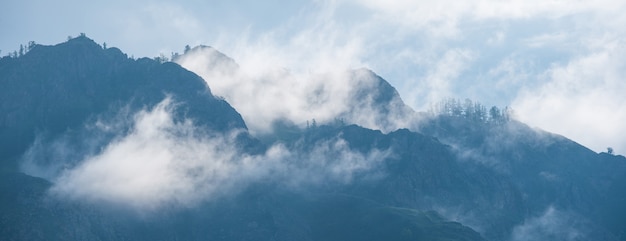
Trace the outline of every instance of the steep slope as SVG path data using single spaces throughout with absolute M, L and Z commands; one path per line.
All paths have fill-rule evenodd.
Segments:
M 0 187 L 4 194 L 0 200 L 0 236 L 5 240 L 382 240 L 483 240 L 478 233 L 458 223 L 447 221 L 434 212 L 422 212 L 410 209 L 387 206 L 358 197 L 338 194 L 310 194 L 306 195 L 268 189 L 247 192 L 235 198 L 203 205 L 192 209 L 172 210 L 164 210 L 157 215 L 136 216 L 124 210 L 105 208 L 86 203 L 71 203 L 49 197 L 44 193 L 50 184 L 43 180 L 16 173 L 4 173 L 0 177 L 1 182 Z
M 488 238 L 495 240 L 522 240 L 530 238 L 583 240 L 591 237 L 606 240 L 623 240 L 623 219 L 607 210 L 623 210 L 616 204 L 624 199 L 624 191 L 619 188 L 626 172 L 624 158 L 597 154 L 567 138 L 533 129 L 514 120 L 507 110 L 487 109 L 476 103 L 455 101 L 444 115 L 427 116 L 415 113 L 404 105 L 394 88 L 374 73 L 365 69 L 350 71 L 342 76 L 322 75 L 324 80 L 319 85 L 316 78 L 305 79 L 292 77 L 288 72 L 248 79 L 245 72 L 231 59 L 211 48 L 185 54 L 177 63 L 203 76 L 210 83 L 253 83 L 257 80 L 265 85 L 251 85 L 258 89 L 269 88 L 270 92 L 285 98 L 267 103 L 275 103 L 300 97 L 308 104 L 295 106 L 314 112 L 316 108 L 333 105 L 341 108 L 323 110 L 332 115 L 321 119 L 314 115 L 320 123 L 332 123 L 336 117 L 335 125 L 356 124 L 369 128 L 382 130 L 390 135 L 355 127 L 319 127 L 314 124 L 304 131 L 297 118 L 304 114 L 288 109 L 283 111 L 298 113 L 297 117 L 286 115 L 272 116 L 273 138 L 266 138 L 271 141 L 281 140 L 297 149 L 298 145 L 315 146 L 316 142 L 340 136 L 354 148 L 366 152 L 373 149 L 392 149 L 396 158 L 385 161 L 386 177 L 375 182 L 368 182 L 365 178 L 340 191 L 389 205 L 426 210 L 436 210 L 449 218 L 457 220 L 478 230 Z M 223 92 L 227 99 L 237 102 L 238 90 L 225 88 Z M 347 83 L 347 91 L 333 92 L 335 86 L 327 83 Z M 243 115 L 255 115 L 246 109 L 270 109 L 252 102 L 253 108 L 242 108 Z M 406 130 L 393 131 L 403 127 L 423 133 L 419 134 Z M 316 83 L 310 86 L 297 81 Z M 299 85 L 304 85 L 304 91 L 299 91 Z
M 388 132 L 411 126 L 417 117 L 414 111 L 404 103 L 395 88 L 371 70 L 366 69 L 346 70 L 301 74 L 282 69 L 271 69 L 260 71 L 256 69 L 239 66 L 234 60 L 215 49 L 207 46 L 198 46 L 175 58 L 175 62 L 201 76 L 212 86 L 216 94 L 222 96 L 240 111 L 253 132 L 260 134 L 267 134 L 276 131 L 273 127 L 276 122 L 289 123 L 303 128 L 306 122 L 315 119 L 318 124 L 332 123 L 338 120 Z M 280 106 L 275 103 L 286 103 Z M 258 101 L 249 101 L 251 98 Z
M 614 227 L 624 224 L 626 220 L 621 216 L 607 213 L 606 203 L 613 203 L 609 209 L 622 210 L 614 204 L 625 198 L 625 192 L 614 188 L 622 183 L 626 174 L 626 158 L 619 156 L 614 156 L 603 153 L 598 154 L 579 144 L 562 136 L 531 128 L 524 124 L 514 120 L 499 122 L 487 122 L 458 115 L 444 115 L 433 116 L 422 124 L 420 132 L 436 137 L 443 142 L 452 146 L 459 160 L 469 166 L 478 166 L 509 179 L 520 190 L 527 208 L 524 217 L 542 216 L 548 210 L 560 210 L 570 216 L 576 216 L 577 222 L 569 224 L 588 237 L 600 237 L 604 240 L 613 239 L 623 240 L 624 236 L 621 230 Z
M 605 153 L 598 154 L 564 137 L 530 128 L 495 109 L 487 113 L 485 108 L 469 103 L 470 109 L 457 109 L 416 122 L 418 116 L 403 103 L 394 87 L 370 70 L 362 69 L 302 77 L 287 71 L 270 71 L 259 76 L 251 76 L 230 58 L 209 47 L 194 48 L 175 61 L 205 77 L 207 81 L 175 64 L 146 59 L 132 60 L 116 48 L 104 49 L 88 38 L 82 36 L 55 46 L 37 46 L 20 58 L 0 58 L 0 83 L 7 88 L 0 89 L 0 162 L 0 237 L 9 240 L 414 240 L 625 240 L 626 158 Z M 19 173 L 18 162 L 27 158 L 42 163 L 61 163 L 62 178 L 43 179 Z M 264 145 L 249 135 L 242 117 L 224 99 L 213 97 L 213 93 L 221 95 L 241 111 L 251 128 L 266 136 Z M 68 193 L 54 188 L 70 179 Z M 158 123 L 142 123 L 149 116 Z M 172 98 L 174 105 L 162 104 Z M 156 197 L 156 202 L 141 202 Z M 72 163 L 67 159 L 90 164 Z M 59 157 L 47 154 L 61 152 Z
M 159 63 L 151 59 L 143 58 L 138 60 L 130 59 L 117 48 L 104 49 L 87 37 L 82 36 L 54 46 L 37 45 L 24 56 L 17 58 L 1 58 L 0 63 L 0 83 L 3 87 L 0 91 L 0 132 L 0 158 L 4 166 L 15 166 L 15 160 L 35 139 L 36 134 L 53 137 L 69 130 L 80 129 L 88 119 L 111 110 L 116 111 L 122 107 L 128 107 L 128 111 L 132 112 L 147 106 L 153 106 L 170 94 L 180 105 L 178 117 L 186 116 L 196 120 L 197 124 L 209 129 L 222 131 L 234 128 L 246 129 L 245 124 L 238 113 L 225 101 L 214 97 L 205 82 L 198 76 L 172 63 Z
M 354 92 L 349 100 L 349 107 L 345 112 L 340 114 L 338 118 L 344 119 L 347 123 L 356 124 L 367 128 L 378 129 L 384 132 L 389 132 L 404 128 L 411 128 L 418 120 L 418 115 L 409 106 L 404 103 L 396 89 L 392 86 L 384 79 L 369 69 L 359 69 L 351 71 L 351 78 L 356 80 L 357 84 L 353 86 Z
M 365 152 L 373 149 L 392 150 L 393 155 L 382 163 L 375 171 L 379 176 L 366 175 L 347 186 L 338 187 L 341 191 L 389 205 L 420 210 L 434 210 L 448 218 L 469 226 L 479 231 L 489 239 L 502 240 L 510 233 L 512 227 L 523 220 L 528 207 L 524 200 L 520 188 L 508 178 L 489 169 L 478 166 L 468 166 L 463 162 L 459 162 L 452 148 L 443 144 L 436 139 L 404 129 L 385 134 L 353 125 L 339 127 L 330 127 L 326 126 L 310 129 L 303 135 L 305 146 L 314 146 L 314 143 L 338 136 L 347 141 L 351 148 Z
M 290 179 L 277 179 L 267 176 L 247 185 L 236 186 L 231 189 L 236 194 L 201 200 L 188 205 L 172 202 L 153 209 L 142 209 L 141 196 L 145 190 L 134 189 L 123 194 L 132 198 L 106 202 L 119 197 L 106 192 L 111 189 L 121 190 L 149 180 L 172 180 L 169 172 L 149 173 L 138 179 L 127 178 L 153 168 L 172 152 L 156 149 L 141 149 L 152 141 L 158 142 L 159 135 L 141 135 L 141 118 L 133 117 L 132 113 L 151 114 L 159 121 L 169 123 L 169 116 L 158 111 L 167 95 L 176 102 L 172 118 L 183 127 L 179 132 L 192 140 L 206 141 L 214 137 L 206 133 L 218 132 L 228 136 L 234 132 L 237 136 L 234 142 L 218 143 L 217 147 L 237 151 L 228 161 L 245 164 L 249 160 L 266 160 L 265 148 L 247 134 L 245 125 L 239 114 L 222 99 L 214 97 L 202 79 L 172 63 L 161 63 L 148 59 L 131 60 L 117 48 L 103 49 L 90 39 L 82 36 L 54 46 L 37 46 L 22 57 L 0 59 L 0 80 L 5 87 L 0 93 L 3 114 L 0 129 L 3 167 L 0 171 L 0 235 L 3 240 L 376 240 L 383 238 L 399 240 L 483 240 L 479 233 L 459 223 L 449 221 L 431 211 L 419 211 L 407 206 L 395 206 L 403 203 L 377 199 L 372 195 L 356 196 L 352 194 L 370 193 L 366 190 L 350 192 L 344 191 L 346 182 L 329 180 L 308 183 L 301 187 L 284 187 Z M 20 173 L 16 165 L 24 156 L 40 162 L 61 162 L 62 178 L 43 179 Z M 77 192 L 58 192 L 54 187 L 67 180 L 75 169 L 94 171 L 78 177 L 96 178 L 96 182 L 71 182 L 71 188 L 96 184 L 86 195 L 71 196 Z M 294 146 L 287 162 L 307 162 L 306 157 L 319 155 L 327 162 L 336 161 L 332 151 L 324 148 L 303 152 L 307 148 Z M 363 92 L 356 95 L 360 101 L 387 102 L 397 97 L 396 91 L 379 77 L 370 91 L 382 88 L 389 96 Z M 186 162 L 175 162 L 170 169 L 182 169 L 184 176 L 169 183 L 155 182 L 166 185 L 182 185 L 187 177 L 201 176 L 204 166 L 184 170 Z M 349 159 L 369 154 L 374 146 L 355 146 L 353 150 L 339 145 L 338 153 Z M 225 175 L 215 170 L 208 170 L 209 177 L 193 183 L 192 192 L 211 184 L 212 178 Z M 196 145 L 195 152 L 207 152 L 202 143 L 186 142 L 184 138 L 172 138 L 171 146 Z M 29 148 L 44 146 L 43 150 L 67 152 L 59 158 L 44 154 L 32 155 Z M 109 176 L 102 173 L 121 171 L 123 182 L 110 186 Z M 333 144 L 340 143 L 333 131 L 329 137 L 320 131 L 318 140 Z M 163 189 L 159 186 L 140 186 L 149 189 L 164 190 L 175 196 L 185 194 L 179 189 Z M 115 133 L 103 136 L 91 127 L 110 129 Z M 58 139 L 77 144 L 72 148 L 55 144 Z M 292 170 L 289 163 L 279 163 L 286 165 L 285 170 L 277 166 L 275 175 Z M 131 154 L 144 159 L 145 163 L 136 163 L 126 158 Z M 65 158 L 78 155 L 77 163 L 66 163 Z M 128 144 L 128 140 L 138 136 L 142 142 Z M 235 178 L 246 173 L 233 172 L 227 178 Z M 158 124 L 147 133 L 163 131 Z M 115 169 L 111 165 L 125 165 L 128 169 Z M 137 205 L 125 205 L 124 201 L 138 201 Z M 95 195 L 104 195 L 104 199 L 89 199 Z M 231 165 L 211 158 L 219 165 Z M 131 151 L 138 146 L 141 151 L 137 154 Z M 377 171 L 365 168 L 363 174 Z M 231 143 L 245 148 L 230 148 Z M 91 146 L 94 138 L 103 138 Z M 184 152 L 183 157 L 195 154 Z M 321 174 L 328 171 L 321 166 Z M 260 164 L 274 165 L 271 161 Z

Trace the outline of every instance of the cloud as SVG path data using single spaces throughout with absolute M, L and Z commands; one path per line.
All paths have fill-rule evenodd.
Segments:
M 273 3 L 213 1 L 206 3 L 196 1 L 166 2 L 144 1 L 132 3 L 117 1 L 93 4 L 67 0 L 62 4 L 31 0 L 28 5 L 18 0 L 6 3 L 7 12 L 0 21 L 11 34 L 0 40 L 3 55 L 31 40 L 49 44 L 64 40 L 67 35 L 82 32 L 137 56 L 156 56 L 160 51 L 167 56 L 186 44 L 210 44 L 236 59 L 246 74 L 257 81 L 266 80 L 284 69 L 295 79 L 285 88 L 312 88 L 311 76 L 338 73 L 350 69 L 365 67 L 372 69 L 396 86 L 408 105 L 422 110 L 439 97 L 471 98 L 487 105 L 518 105 L 532 92 L 541 92 L 553 70 L 601 52 L 606 39 L 626 39 L 625 1 L 566 1 L 476 0 L 459 3 L 455 1 L 409 1 L 353 0 L 291 1 L 273 9 Z M 550 118 L 522 117 L 534 125 L 577 139 L 583 134 L 571 136 L 570 132 L 552 128 L 555 122 L 568 123 L 574 115 L 554 115 Z M 593 150 L 600 150 L 611 144 L 619 152 L 624 141 L 614 136 L 588 134 L 595 139 L 582 143 L 609 138 L 607 143 L 594 144 Z M 587 108 L 585 119 L 595 115 L 599 125 L 614 126 L 613 121 L 604 125 L 602 115 L 621 119 L 621 114 L 612 114 L 600 107 L 597 114 L 594 108 Z M 307 115 L 298 119 L 325 118 L 323 114 Z M 218 81 L 211 81 L 210 86 L 219 90 Z M 247 92 L 259 89 L 254 84 Z M 217 92 L 228 99 L 226 92 Z M 605 101 L 593 101 L 602 106 Z M 524 111 L 524 115 L 534 115 L 528 111 Z M 14 22 L 23 23 L 15 28 Z
M 500 1 L 480 0 L 461 3 L 446 1 L 407 1 L 349 0 L 345 1 L 318 1 L 310 7 L 311 11 L 294 13 L 293 18 L 260 32 L 222 31 L 214 45 L 236 59 L 244 73 L 260 85 L 233 81 L 241 88 L 248 88 L 245 93 L 254 95 L 255 90 L 266 90 L 259 84 L 272 78 L 292 79 L 271 83 L 294 92 L 293 97 L 308 96 L 297 89 L 313 90 L 323 78 L 332 85 L 328 90 L 344 90 L 354 83 L 340 81 L 343 70 L 364 67 L 372 68 L 396 87 L 409 105 L 418 110 L 425 110 L 431 103 L 447 97 L 470 98 L 491 105 L 512 105 L 522 120 L 532 125 L 567 136 L 597 151 L 613 146 L 617 151 L 626 148 L 626 141 L 615 134 L 624 131 L 618 120 L 623 119 L 622 96 L 614 92 L 625 89 L 618 79 L 625 77 L 618 64 L 625 61 L 616 54 L 605 58 L 606 64 L 595 64 L 592 58 L 600 58 L 613 52 L 623 53 L 619 39 L 624 39 L 626 18 L 622 13 L 626 5 L 619 1 L 600 1 L 592 3 L 581 1 Z M 274 119 L 269 113 L 277 113 L 301 124 L 308 119 L 326 120 L 346 107 L 344 99 L 331 95 L 338 100 L 326 104 L 335 108 L 313 110 L 306 104 L 287 97 L 276 89 L 267 89 L 267 95 L 254 101 L 268 101 L 263 106 L 268 112 L 245 110 L 228 97 L 228 93 L 216 90 L 246 115 Z M 270 92 L 291 103 L 300 103 L 275 112 L 269 105 L 277 99 L 271 99 Z M 371 128 L 382 129 L 389 128 L 369 124 L 362 124 Z M 219 84 L 214 81 L 207 80 L 212 87 Z M 331 77 L 314 78 L 329 73 Z M 258 126 L 251 129 L 264 129 Z
M 494 36 L 490 37 L 487 40 L 487 44 L 492 45 L 499 45 L 503 43 L 505 41 L 506 35 L 503 31 L 499 31 L 495 33 Z
M 514 101 L 513 106 L 522 120 L 550 131 L 563 134 L 597 151 L 603 151 L 607 147 L 612 146 L 622 150 L 626 150 L 626 141 L 618 133 L 626 133 L 626 125 L 622 124 L 626 117 L 626 109 L 623 105 L 626 101 L 626 96 L 622 93 L 626 88 L 626 82 L 622 81 L 626 78 L 625 63 L 626 46 L 622 40 L 616 41 L 603 41 L 598 49 L 590 51 L 590 53 L 571 60 L 566 64 L 553 66 L 544 73 L 545 83 L 534 89 L 526 89 Z
M 519 225 L 513 228 L 511 239 L 511 241 L 542 240 L 566 240 L 570 241 L 575 240 L 588 240 L 580 229 L 582 222 L 574 216 L 550 206 L 546 209 L 544 213 L 538 216 L 529 218 Z
M 373 73 L 366 70 L 350 70 L 345 66 L 321 66 L 319 71 L 302 73 L 298 71 L 294 72 L 270 66 L 256 64 L 267 55 L 249 56 L 253 62 L 243 61 L 240 65 L 211 47 L 199 47 L 176 59 L 177 63 L 203 77 L 214 93 L 222 96 L 242 114 L 251 132 L 263 134 L 271 132 L 274 122 L 287 120 L 302 127 L 306 122 L 313 119 L 321 123 L 333 122 L 337 118 L 344 118 L 346 122 L 358 124 L 370 128 L 390 131 L 409 126 L 412 119 L 412 111 L 402 103 L 398 96 L 392 96 L 391 89 L 380 88 L 381 80 Z M 268 59 L 272 58 L 270 53 L 267 53 Z
M 453 90 L 454 82 L 468 66 L 468 62 L 472 60 L 474 54 L 470 50 L 464 49 L 452 49 L 445 52 L 437 62 L 433 65 L 422 83 L 413 90 L 417 93 L 424 92 L 421 94 L 414 95 L 421 97 L 422 101 L 415 100 L 411 102 L 415 103 L 421 102 L 424 103 L 435 103 L 451 96 L 453 96 Z
M 364 177 L 390 155 L 389 151 L 373 150 L 367 153 L 352 151 L 346 142 L 340 136 L 316 143 L 307 151 L 299 151 L 302 147 L 288 148 L 282 145 L 275 145 L 267 149 L 263 154 L 255 155 L 247 154 L 237 148 L 236 138 L 240 131 L 234 130 L 227 133 L 210 133 L 195 127 L 192 120 L 175 121 L 172 116 L 172 111 L 176 106 L 170 97 L 152 108 L 140 111 L 131 117 L 131 126 L 129 131 L 111 140 L 94 153 L 85 153 L 82 159 L 71 165 L 61 165 L 63 169 L 52 173 L 59 173 L 49 179 L 54 183 L 49 193 L 57 197 L 99 203 L 118 205 L 142 212 L 158 210 L 165 206 L 186 207 L 232 195 L 257 182 L 275 182 L 282 186 L 295 189 L 313 185 L 347 184 L 357 177 Z M 65 150 L 82 153 L 71 146 L 54 145 L 49 148 L 61 147 Z M 38 143 L 31 152 L 43 149 L 37 147 L 46 143 Z
M 561 44 L 567 40 L 568 38 L 567 34 L 563 32 L 556 32 L 558 33 L 553 33 L 543 34 L 536 36 L 531 37 L 527 39 L 524 41 L 529 47 L 534 48 L 542 47 L 548 45 L 556 45 Z
M 626 35 L 616 22 L 626 23 L 619 10 L 625 8 L 624 4 L 611 1 L 603 1 L 592 4 L 582 1 L 571 2 L 561 1 L 493 1 L 481 0 L 464 3 L 409 1 L 324 1 L 316 2 L 309 13 L 297 12 L 298 20 L 292 19 L 261 33 L 222 32 L 214 46 L 235 59 L 240 66 L 239 75 L 214 77 L 197 68 L 190 66 L 190 61 L 181 64 L 204 77 L 215 93 L 223 96 L 244 115 L 253 133 L 270 129 L 272 120 L 283 118 L 300 125 L 313 118 L 322 122 L 331 119 L 350 106 L 346 102 L 352 82 L 343 80 L 347 69 L 370 67 L 395 86 L 408 105 L 418 110 L 425 110 L 432 103 L 448 97 L 470 98 L 488 105 L 513 106 L 521 119 L 534 126 L 565 135 L 598 151 L 610 146 L 622 149 L 624 140 L 606 130 L 613 129 L 617 134 L 622 129 L 612 120 L 622 118 L 620 108 L 611 103 L 620 103 L 621 97 L 616 95 L 601 95 L 604 101 L 590 95 L 557 94 L 559 101 L 568 100 L 558 110 L 538 108 L 544 100 L 550 101 L 548 97 L 531 97 L 536 93 L 546 93 L 553 70 L 574 63 L 579 59 L 602 52 L 603 39 L 623 39 Z M 323 108 L 313 108 L 309 93 L 319 89 L 325 90 L 333 99 L 326 102 Z M 364 120 L 358 123 L 369 128 L 388 130 L 399 127 L 411 127 L 410 121 L 399 118 L 397 125 L 391 127 L 371 124 Z M 589 126 L 591 118 L 602 130 L 573 133 L 574 127 Z M 578 102 L 592 98 L 596 99 L 583 110 Z M 605 88 L 616 90 L 622 87 L 618 84 L 611 84 Z M 585 87 L 597 94 L 599 86 Z M 599 75 L 596 85 L 604 85 L 599 78 L 608 77 Z M 565 113 L 575 108 L 576 115 Z M 582 120 L 570 121 L 582 115 Z M 345 15 L 346 9 L 355 11 Z M 613 58 L 617 63 L 624 60 Z

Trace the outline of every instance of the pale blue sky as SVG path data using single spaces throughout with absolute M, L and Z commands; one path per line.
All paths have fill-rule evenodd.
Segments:
M 445 97 L 470 98 L 488 105 L 513 106 L 520 119 L 534 126 L 564 135 L 600 151 L 611 145 L 619 153 L 626 153 L 626 30 L 626 3 L 622 1 L 571 1 L 519 0 L 497 1 L 486 0 L 454 1 L 365 0 L 269 1 L 202 1 L 198 0 L 178 1 L 79 1 L 7 0 L 0 4 L 1 56 L 32 40 L 44 44 L 56 44 L 83 32 L 97 42 L 116 47 L 135 57 L 156 56 L 160 53 L 182 52 L 183 46 L 202 44 L 211 45 L 242 63 L 281 66 L 294 72 L 321 71 L 332 68 L 348 68 L 369 67 L 396 87 L 405 101 L 415 109 L 422 110 L 431 102 Z

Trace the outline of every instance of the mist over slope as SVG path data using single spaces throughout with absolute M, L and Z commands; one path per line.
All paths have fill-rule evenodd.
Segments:
M 175 62 L 201 76 L 219 95 L 223 97 L 243 114 L 252 132 L 263 134 L 273 131 L 271 126 L 278 121 L 286 121 L 298 126 L 303 127 L 307 121 L 315 120 L 320 123 L 331 123 L 338 119 L 373 129 L 378 129 L 388 132 L 413 125 L 418 117 L 412 109 L 404 103 L 394 87 L 369 69 L 344 69 L 327 72 L 317 72 L 313 69 L 308 73 L 297 73 L 284 69 L 268 69 L 259 71 L 246 66 L 240 66 L 232 59 L 212 47 L 197 46 L 174 58 Z
M 395 88 L 369 69 L 303 74 L 274 69 L 251 72 L 211 47 L 196 47 L 174 59 L 178 64 L 145 58 L 134 60 L 115 48 L 103 48 L 84 35 L 54 46 L 36 46 L 23 56 L 0 58 L 1 104 L 1 158 L 0 238 L 11 240 L 427 240 L 626 240 L 626 209 L 623 204 L 626 197 L 626 157 L 594 152 L 567 138 L 528 127 L 499 111 L 469 102 L 440 112 L 416 113 L 403 103 Z
M 194 118 L 197 123 L 205 128 L 219 130 L 231 128 L 246 129 L 245 124 L 238 113 L 225 101 L 214 97 L 202 79 L 172 63 L 161 64 L 148 58 L 133 60 L 116 48 L 103 48 L 90 39 L 81 36 L 54 46 L 36 46 L 22 57 L 14 58 L 5 57 L 1 59 L 0 79 L 3 86 L 0 96 L 2 105 L 1 128 L 0 142 L 3 147 L 0 156 L 4 159 L 15 159 L 37 138 L 53 138 L 66 132 L 81 129 L 87 121 L 96 122 L 99 114 L 105 114 L 118 111 L 134 112 L 144 107 L 156 105 L 168 95 L 172 95 L 181 100 L 177 115 Z M 9 160 L 4 160 L 2 165 L 15 164 Z M 110 118 L 105 115 L 100 118 Z

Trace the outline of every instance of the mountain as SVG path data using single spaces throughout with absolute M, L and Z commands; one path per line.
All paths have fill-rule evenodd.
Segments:
M 357 84 L 353 85 L 354 91 L 349 101 L 350 108 L 338 117 L 349 123 L 359 124 L 358 125 L 388 132 L 403 128 L 411 127 L 412 123 L 414 123 L 419 116 L 413 109 L 404 103 L 396 89 L 385 80 L 369 69 L 359 69 L 351 71 L 350 78 L 356 80 Z
M 342 70 L 331 72 L 314 72 L 304 75 L 284 69 L 270 69 L 263 71 L 239 65 L 231 58 L 209 46 L 197 46 L 174 58 L 173 61 L 201 76 L 213 87 L 218 95 L 222 96 L 240 111 L 253 132 L 260 134 L 272 133 L 280 129 L 273 128 L 273 124 L 303 126 L 314 119 L 319 124 L 326 124 L 341 121 L 388 132 L 412 125 L 419 116 L 407 105 L 403 102 L 397 90 L 382 78 L 369 69 Z M 288 102 L 283 105 L 276 105 L 277 102 Z M 260 101 L 249 101 L 250 97 Z
M 384 205 L 420 210 L 433 210 L 446 219 L 457 221 L 478 231 L 489 240 L 534 240 L 538 239 L 577 240 L 597 239 L 606 240 L 622 240 L 624 223 L 622 202 L 626 196 L 623 187 L 626 170 L 626 158 L 603 153 L 597 154 L 564 137 L 531 128 L 514 120 L 498 123 L 479 122 L 462 117 L 438 115 L 421 124 L 421 133 L 401 129 L 387 134 L 353 125 L 341 125 L 312 127 L 302 131 L 296 142 L 291 135 L 283 141 L 293 149 L 300 149 L 304 152 L 312 152 L 314 147 L 338 137 L 346 141 L 350 149 L 365 153 L 375 150 L 393 150 L 391 155 L 375 167 L 376 172 L 355 173 L 353 181 L 347 184 L 326 186 L 323 191 L 350 195 L 367 199 Z
M 350 70 L 339 79 L 330 77 L 324 81 L 349 83 L 350 91 L 334 93 L 330 84 L 321 84 L 322 88 L 311 88 L 304 91 L 294 91 L 298 94 L 288 98 L 309 100 L 306 108 L 312 109 L 342 105 L 332 101 L 317 101 L 309 96 L 331 96 L 347 104 L 331 116 L 336 119 L 327 118 L 321 123 L 340 124 L 356 124 L 368 128 L 382 130 L 392 136 L 397 136 L 396 129 L 405 128 L 438 139 L 437 143 L 426 149 L 434 150 L 448 145 L 445 155 L 447 162 L 435 161 L 442 154 L 416 151 L 418 147 L 393 147 L 397 153 L 414 152 L 401 158 L 405 164 L 382 183 L 370 184 L 358 196 L 376 193 L 374 199 L 380 202 L 426 210 L 436 209 L 481 230 L 486 237 L 497 240 L 505 240 L 512 237 L 514 231 L 526 228 L 523 224 L 533 217 L 540 217 L 549 210 L 561 210 L 564 216 L 580 216 L 577 223 L 568 225 L 580 229 L 592 228 L 574 236 L 578 238 L 588 235 L 609 239 L 622 239 L 621 229 L 608 227 L 622 227 L 626 220 L 616 219 L 614 215 L 598 215 L 605 207 L 604 203 L 618 203 L 625 195 L 613 187 L 624 177 L 624 163 L 615 155 L 613 161 L 606 160 L 609 155 L 598 154 L 564 137 L 531 128 L 515 120 L 508 109 L 501 110 L 495 107 L 488 109 L 478 103 L 455 101 L 441 104 L 437 113 L 417 113 L 404 104 L 396 90 L 384 79 L 367 69 Z M 209 83 L 232 82 L 254 85 L 255 79 L 246 80 L 240 76 L 247 74 L 234 60 L 210 47 L 200 47 L 186 53 L 175 61 L 184 67 L 201 75 Z M 298 118 L 278 116 L 280 121 L 274 124 L 271 136 L 262 139 L 270 142 L 281 138 L 287 143 L 296 141 L 302 128 L 297 125 Z M 295 89 L 285 87 L 304 80 L 281 76 L 270 76 L 287 81 L 263 81 L 264 85 L 256 88 L 272 88 L 273 92 L 288 96 Z M 448 187 L 438 186 L 433 183 L 423 184 L 408 198 L 407 190 L 414 190 L 416 184 L 432 179 L 459 177 L 455 180 L 440 181 L 450 183 Z M 227 100 L 237 102 L 240 89 L 218 89 L 218 93 L 224 93 Z M 376 135 L 365 135 L 351 141 L 358 143 L 368 140 L 389 139 Z M 263 105 L 268 102 L 246 102 L 258 109 L 272 109 Z M 410 156 L 428 157 L 420 167 Z M 254 116 L 255 112 L 245 113 L 249 108 L 242 108 L 242 116 Z M 396 195 L 396 199 L 380 200 L 376 198 Z M 340 131 L 326 136 L 340 135 L 345 138 L 345 133 Z M 622 210 L 617 205 L 610 209 Z M 387 146 L 377 148 L 392 148 L 393 144 Z M 362 149 L 368 150 L 375 147 L 370 146 Z M 439 173 L 438 177 L 432 177 L 433 173 Z M 374 190 L 377 185 L 385 186 Z M 432 169 L 424 168 L 432 165 Z M 431 192 L 423 193 L 432 188 Z M 307 80 L 315 82 L 314 78 Z
M 210 46 L 195 47 L 174 58 L 175 63 L 146 58 L 131 59 L 116 48 L 103 48 L 84 35 L 54 46 L 37 45 L 23 56 L 0 58 L 0 106 L 2 113 L 0 125 L 0 236 L 2 240 L 626 240 L 626 157 L 594 152 L 568 138 L 529 127 L 517 121 L 507 109 L 486 108 L 477 103 L 453 101 L 432 112 L 417 113 L 405 105 L 394 87 L 370 70 L 363 69 L 311 74 L 310 78 L 285 70 L 269 70 L 257 76 Z
M 435 137 L 452 147 L 461 161 L 473 166 L 487 167 L 494 175 L 504 176 L 520 190 L 525 206 L 525 216 L 537 215 L 547 209 L 553 208 L 566 211 L 578 220 L 572 225 L 587 231 L 590 236 L 605 240 L 614 239 L 623 241 L 626 219 L 622 214 L 624 205 L 615 205 L 626 199 L 626 189 L 615 188 L 622 185 L 626 171 L 626 158 L 605 153 L 596 153 L 581 145 L 562 136 L 532 128 L 520 122 L 513 120 L 489 123 L 459 115 L 443 114 L 423 122 L 420 132 Z M 621 213 L 609 214 L 605 212 L 609 209 Z
M 54 46 L 37 45 L 24 56 L 17 58 L 4 57 L 0 61 L 0 81 L 3 87 L 0 91 L 0 110 L 3 114 L 0 118 L 0 144 L 3 148 L 0 152 L 0 159 L 3 165 L 15 166 L 16 160 L 33 142 L 38 134 L 53 138 L 69 130 L 81 129 L 87 120 L 105 112 L 126 106 L 131 113 L 143 107 L 155 105 L 169 95 L 182 105 L 178 110 L 178 116 L 186 115 L 196 120 L 198 124 L 210 129 L 223 130 L 231 128 L 247 128 L 241 117 L 225 100 L 214 97 L 205 82 L 198 76 L 172 63 L 161 63 L 145 58 L 136 60 L 129 58 L 117 48 L 104 49 L 87 37 L 81 36 Z
M 251 192 L 233 199 L 225 200 L 191 209 L 164 212 L 146 217 L 138 217 L 121 210 L 98 207 L 92 204 L 81 203 L 77 204 L 49 198 L 44 191 L 51 186 L 45 180 L 37 179 L 18 173 L 2 173 L 0 208 L 1 221 L 0 236 L 5 240 L 207 240 L 378 240 L 382 239 L 397 240 L 483 240 L 479 234 L 458 223 L 447 221 L 434 212 L 423 212 L 411 209 L 386 206 L 358 197 L 336 194 L 296 195 L 288 193 L 271 191 L 259 192 Z
M 268 176 L 240 187 L 236 194 L 213 198 L 202 196 L 200 201 L 187 203 L 181 188 L 168 189 L 154 186 L 138 186 L 172 193 L 161 193 L 138 189 L 130 193 L 118 193 L 147 180 L 121 175 L 122 183 L 109 186 L 111 175 L 139 174 L 157 168 L 164 155 L 172 155 L 183 160 L 172 162 L 166 168 L 181 169 L 184 178 L 202 175 L 202 169 L 210 166 L 185 166 L 191 153 L 167 152 L 169 147 L 156 145 L 164 141 L 173 145 L 196 145 L 195 151 L 203 152 L 217 144 L 217 154 L 236 157 L 222 164 L 237 168 L 238 157 L 263 159 L 271 150 L 248 134 L 241 116 L 224 100 L 215 96 L 201 78 L 173 63 L 164 63 L 146 58 L 136 60 L 128 57 L 116 48 L 103 48 L 87 37 L 81 36 L 54 46 L 38 45 L 19 58 L 5 57 L 0 60 L 0 80 L 5 87 L 2 91 L 2 156 L 0 214 L 0 235 L 3 240 L 220 240 L 330 240 L 391 238 L 397 240 L 429 239 L 482 240 L 480 234 L 462 224 L 447 220 L 433 211 L 424 211 L 384 204 L 368 198 L 333 192 L 345 182 L 311 183 L 305 179 L 302 185 L 313 188 L 283 187 L 284 179 L 273 179 Z M 339 141 L 327 136 L 319 136 L 330 143 L 308 153 L 300 152 L 295 148 L 282 165 L 290 166 L 306 174 L 307 158 L 317 158 L 314 153 L 324 154 L 326 148 L 338 148 L 335 153 L 354 157 L 365 156 L 369 151 L 344 150 Z M 112 164 L 134 166 L 133 157 L 140 158 L 144 165 L 133 169 L 104 170 L 91 167 L 117 169 Z M 146 207 L 152 203 L 138 201 L 170 194 L 162 206 Z M 57 168 L 43 176 L 23 165 L 29 160 L 32 168 Z M 156 181 L 181 174 L 176 171 L 145 177 Z M 192 183 L 198 192 L 207 191 L 201 186 L 208 185 L 212 179 L 200 179 Z M 124 197 L 128 195 L 141 203 L 131 206 L 116 200 Z M 235 153 L 224 153 L 222 147 L 230 148 L 233 144 Z M 96 184 L 95 189 L 80 189 L 84 185 Z M 247 173 L 235 173 L 225 179 L 239 180 L 235 176 Z M 175 179 L 175 183 L 185 184 L 185 179 Z M 273 164 L 267 160 L 257 168 Z M 207 178 L 213 178 L 216 173 L 210 171 Z M 120 158 L 127 162 L 119 163 Z

